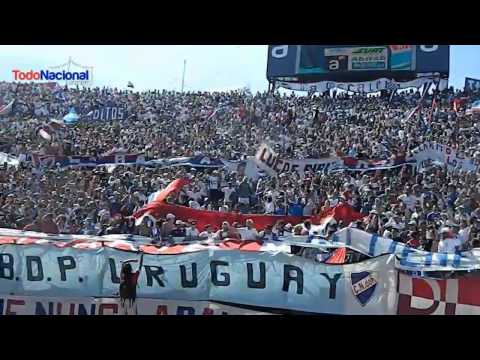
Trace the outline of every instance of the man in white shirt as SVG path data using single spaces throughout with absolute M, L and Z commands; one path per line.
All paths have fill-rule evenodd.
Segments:
M 227 205 L 232 203 L 231 199 L 230 198 L 231 195 L 235 190 L 230 182 L 228 185 L 222 188 L 222 190 L 224 194 L 224 204 L 226 204 Z
M 257 231 L 253 226 L 254 225 L 253 220 L 249 219 L 246 222 L 246 229 L 243 229 L 242 234 L 242 240 L 257 240 L 258 236 L 258 232 Z
M 463 245 L 469 242 L 470 238 L 471 231 L 473 227 L 479 228 L 480 223 L 476 217 L 472 217 L 469 224 L 467 221 L 462 221 L 461 229 L 460 229 L 458 233 L 458 237 L 462 244 Z
M 439 243 L 438 248 L 438 252 L 441 253 L 454 253 L 459 249 L 461 245 L 461 241 L 456 237 L 454 237 L 450 228 L 445 227 L 441 229 L 441 236 L 442 238 Z
M 199 209 L 201 208 L 200 204 L 196 201 L 194 200 L 190 200 L 188 203 L 189 207 L 195 209 Z
M 392 216 L 387 222 L 384 226 L 384 228 L 389 228 L 389 227 L 393 228 L 397 230 L 402 230 L 405 228 L 405 224 L 401 221 L 401 217 L 397 214 L 392 214 Z
M 204 231 L 202 232 L 198 235 L 202 240 L 206 240 L 208 242 L 214 242 L 215 234 L 213 231 L 213 227 L 209 224 L 208 223 L 205 227 Z
M 221 181 L 217 170 L 214 170 L 211 176 L 209 176 L 207 180 L 208 182 L 209 199 L 213 204 L 217 205 L 217 203 L 224 197 L 223 193 L 219 190 Z
M 411 188 L 407 186 L 405 194 L 402 195 L 398 197 L 398 200 L 402 201 L 408 211 L 409 210 L 411 214 L 415 211 L 416 205 L 419 200 L 416 196 L 412 194 Z
M 270 195 L 266 200 L 264 204 L 265 212 L 265 214 L 273 214 L 275 211 L 275 206 L 273 200 L 273 199 Z
M 198 186 L 195 186 L 192 190 L 188 190 L 186 191 L 186 195 L 193 200 L 197 202 L 203 198 L 206 194 L 200 190 Z
M 196 221 L 193 219 L 188 219 L 187 223 L 186 232 L 186 239 L 188 240 L 197 239 L 199 236 L 199 232 L 196 228 Z

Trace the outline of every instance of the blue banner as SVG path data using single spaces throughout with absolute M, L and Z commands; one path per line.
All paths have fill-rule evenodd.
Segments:
M 110 121 L 125 120 L 127 111 L 126 108 L 118 106 L 103 106 L 93 110 L 92 114 L 90 116 L 90 121 Z

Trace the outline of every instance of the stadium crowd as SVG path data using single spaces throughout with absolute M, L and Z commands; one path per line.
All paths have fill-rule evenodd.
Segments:
M 224 224 L 221 229 L 196 229 L 194 219 L 184 223 L 171 216 L 153 223 L 148 218 L 138 227 L 131 215 L 146 204 L 149 196 L 179 177 L 186 176 L 193 180 L 173 201 L 192 208 L 249 213 L 313 215 L 344 201 L 366 215 L 365 219 L 349 224 L 329 224 L 326 236 L 345 226 L 352 226 L 426 250 L 448 252 L 480 246 L 480 172 L 451 171 L 434 163 L 419 170 L 407 165 L 393 169 L 359 172 L 309 173 L 303 178 L 294 173 L 274 177 L 249 178 L 238 172 L 222 169 L 201 170 L 188 167 L 152 168 L 139 165 L 117 166 L 112 171 L 105 168 L 39 167 L 32 163 L 32 154 L 69 156 L 74 155 L 96 156 L 118 150 L 131 154 L 143 153 L 148 158 L 166 158 L 198 155 L 229 160 L 242 160 L 254 155 L 261 143 L 268 142 L 284 158 L 301 159 L 348 155 L 357 159 L 387 159 L 393 156 L 404 156 L 424 142 L 431 141 L 450 146 L 465 156 L 480 160 L 480 127 L 474 116 L 465 114 L 466 109 L 479 95 L 451 89 L 426 95 L 418 112 L 407 121 L 407 114 L 420 103 L 421 93 L 413 90 L 401 91 L 393 95 L 372 96 L 337 93 L 303 96 L 258 93 L 254 96 L 247 91 L 182 93 L 165 91 L 135 92 L 131 90 L 54 88 L 33 84 L 0 83 L 0 99 L 6 104 L 15 99 L 11 113 L 0 117 L 0 151 L 16 157 L 21 161 L 19 166 L 3 165 L 0 175 L 0 228 L 13 228 L 57 234 L 134 234 L 152 237 L 157 242 L 173 236 L 198 236 L 215 239 L 239 236 L 235 228 L 243 224 Z M 52 119 L 61 119 L 73 106 L 78 114 L 86 114 L 94 109 L 109 104 L 125 107 L 127 115 L 125 120 L 103 122 L 79 121 L 75 125 L 61 128 L 49 139 L 39 136 L 38 129 Z M 282 224 L 258 233 L 247 223 L 251 237 L 268 238 L 283 232 L 308 233 L 308 224 Z

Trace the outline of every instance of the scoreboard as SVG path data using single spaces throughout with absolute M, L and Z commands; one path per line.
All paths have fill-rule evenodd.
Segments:
M 271 81 L 311 82 L 326 81 L 350 82 L 373 81 L 380 78 L 386 78 L 398 81 L 409 81 L 421 77 L 434 75 L 443 78 L 448 78 L 449 70 L 449 45 L 310 45 L 306 46 L 298 45 L 279 45 L 268 47 L 267 79 Z

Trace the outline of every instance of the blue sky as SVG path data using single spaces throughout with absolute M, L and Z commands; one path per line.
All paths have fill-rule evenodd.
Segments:
M 8 46 L 2 45 L 0 49 L 2 55 L 0 59 L 0 80 L 11 81 L 13 68 L 24 71 L 39 70 L 66 63 L 70 55 L 78 64 L 93 67 L 94 86 L 110 86 L 124 88 L 128 81 L 133 81 L 137 90 L 152 89 L 180 90 L 183 66 L 183 59 L 187 60 L 185 83 L 185 90 L 227 90 L 248 87 L 253 91 L 262 91 L 267 88 L 266 73 L 267 45 L 246 46 L 242 45 L 206 45 L 125 46 L 100 45 L 90 46 L 45 46 L 41 45 L 29 46 Z M 465 77 L 480 78 L 480 45 L 462 45 L 460 46 L 451 46 L 450 73 L 450 84 L 456 87 L 463 87 Z

